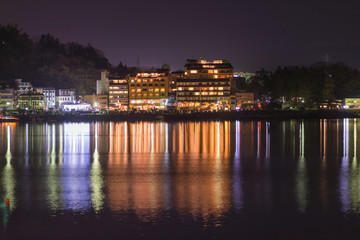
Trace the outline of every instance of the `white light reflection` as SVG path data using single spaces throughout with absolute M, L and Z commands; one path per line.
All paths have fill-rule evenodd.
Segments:
M 235 135 L 235 151 L 233 163 L 233 173 L 232 186 L 233 200 L 234 208 L 238 211 L 242 209 L 243 203 L 242 189 L 241 180 L 240 166 L 241 162 L 240 148 L 241 142 L 241 126 L 240 121 L 236 121 L 235 124 L 236 128 Z
M 104 186 L 103 173 L 101 165 L 99 161 L 98 142 L 98 123 L 95 123 L 95 147 L 93 155 L 93 160 L 91 168 L 91 174 L 90 178 L 91 186 L 91 196 L 92 206 L 95 212 L 98 213 L 102 210 L 104 202 L 104 198 L 103 189 Z
M 299 147 L 299 156 L 300 154 L 297 171 L 296 182 L 297 192 L 296 192 L 299 211 L 303 213 L 306 211 L 307 205 L 308 194 L 307 193 L 307 175 L 305 157 L 305 141 L 304 126 L 304 122 L 303 120 L 300 124 L 299 133 L 299 138 L 300 142 Z
M 341 165 L 339 180 L 340 194 L 339 196 L 342 207 L 342 211 L 346 213 L 348 212 L 350 208 L 349 189 L 349 170 L 348 166 L 349 156 L 348 158 L 349 150 L 349 119 L 343 119 L 343 155 Z
M 270 157 L 270 122 L 266 122 L 266 135 L 265 139 L 266 143 L 265 149 L 266 147 L 265 154 L 265 159 L 269 159 Z

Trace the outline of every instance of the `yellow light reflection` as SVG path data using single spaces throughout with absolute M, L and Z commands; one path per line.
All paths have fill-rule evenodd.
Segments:
M 15 193 L 16 183 L 15 172 L 12 166 L 11 162 L 12 158 L 11 147 L 11 129 L 9 124 L 7 127 L 7 151 L 5 156 L 6 162 L 6 164 L 2 172 L 2 186 L 4 193 L 4 199 L 9 199 L 10 201 L 10 211 L 13 211 L 16 207 L 16 198 Z

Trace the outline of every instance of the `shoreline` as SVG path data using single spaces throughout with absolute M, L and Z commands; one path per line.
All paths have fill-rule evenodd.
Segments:
M 83 113 L 79 112 L 69 113 L 52 113 L 42 112 L 38 114 L 14 114 L 13 116 L 20 119 L 16 122 L 81 122 L 104 121 L 130 121 L 134 122 L 139 121 L 221 121 L 244 120 L 279 120 L 302 119 L 332 119 L 355 118 L 360 118 L 360 110 L 257 110 L 255 111 L 242 111 L 220 112 L 192 112 L 184 113 L 176 112 L 172 113 L 166 112 L 141 112 L 107 113 L 103 114 L 95 113 Z M 15 122 L 3 120 L 2 122 Z

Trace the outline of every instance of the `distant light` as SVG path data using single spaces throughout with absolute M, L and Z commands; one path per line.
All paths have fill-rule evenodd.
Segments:
M 343 108 L 344 109 L 349 109 L 349 106 L 348 105 L 344 105 Z

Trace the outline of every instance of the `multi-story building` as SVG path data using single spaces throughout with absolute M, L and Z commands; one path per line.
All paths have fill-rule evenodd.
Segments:
M 14 107 L 15 99 L 14 93 L 14 89 L 3 89 L 5 90 L 0 90 L 0 109 L 12 109 Z
M 109 95 L 109 110 L 128 110 L 129 104 L 129 88 L 128 81 L 125 79 L 109 79 L 109 91 L 108 89 Z
M 254 93 L 253 93 L 242 91 L 236 93 L 231 95 L 231 109 L 233 110 L 252 109 L 256 106 L 255 105 Z
M 189 59 L 185 66 L 185 77 L 177 79 L 177 89 L 176 93 L 177 99 L 177 104 L 178 108 L 197 109 L 219 109 L 230 110 L 230 87 L 233 76 L 233 68 L 229 61 L 225 60 L 206 61 L 201 59 L 197 60 Z
M 91 104 L 91 107 L 96 110 L 107 110 L 108 108 L 108 95 L 104 94 L 102 95 L 98 95 L 92 94 L 94 95 L 88 95 L 80 96 L 81 100 L 81 102 L 83 102 Z
M 15 93 L 18 95 L 20 95 L 25 93 L 29 93 L 33 92 L 33 87 L 31 83 L 32 82 L 22 82 L 22 79 L 15 79 Z
M 166 105 L 166 101 L 168 97 L 169 70 L 170 69 L 152 69 L 150 70 L 144 70 L 134 75 L 128 76 L 129 86 L 129 108 L 137 109 L 141 110 L 158 109 L 164 109 Z
M 56 92 L 55 88 L 50 88 L 46 87 L 44 88 L 35 88 L 36 92 L 44 94 L 45 97 L 46 107 L 47 110 L 52 109 L 54 109 L 56 105 Z
M 55 104 L 57 108 L 62 108 L 62 105 L 65 103 L 76 103 L 76 93 L 75 89 L 60 89 L 56 90 Z
M 31 110 L 44 110 L 46 107 L 45 96 L 41 93 L 34 92 L 30 93 L 25 93 L 18 96 L 18 107 L 22 109 Z

